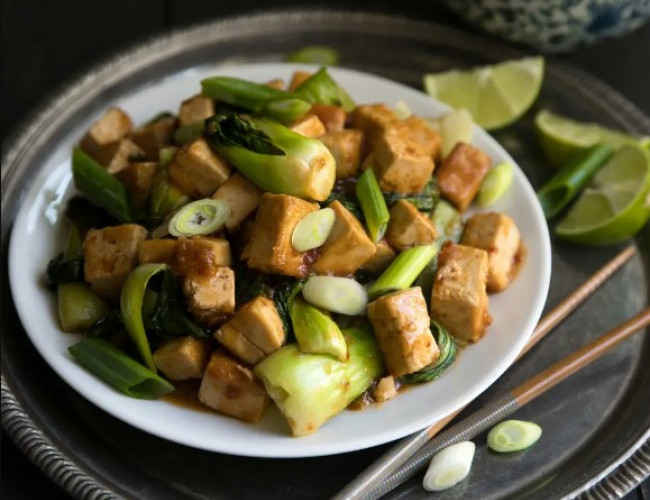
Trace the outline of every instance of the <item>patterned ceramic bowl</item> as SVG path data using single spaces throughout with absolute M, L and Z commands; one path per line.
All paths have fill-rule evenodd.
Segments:
M 446 0 L 450 9 L 470 23 L 490 33 L 512 41 L 524 43 L 546 52 L 560 52 L 570 50 L 580 43 L 591 43 L 600 39 L 629 32 L 642 25 L 650 16 L 650 0 Z

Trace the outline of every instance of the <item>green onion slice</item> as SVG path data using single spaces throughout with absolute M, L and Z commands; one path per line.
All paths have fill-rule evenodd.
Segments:
M 359 177 L 356 186 L 356 192 L 357 198 L 362 209 L 370 237 L 376 242 L 380 241 L 383 237 L 386 231 L 390 217 L 386 202 L 378 183 L 374 172 L 372 168 L 367 168 Z
M 69 347 L 70 354 L 84 367 L 120 391 L 131 397 L 142 399 L 156 399 L 175 390 L 174 386 L 156 374 L 122 352 L 105 340 L 98 338 L 85 338 L 79 343 Z
M 470 471 L 476 448 L 473 442 L 469 441 L 466 441 L 454 444 L 442 450 L 437 454 L 433 458 L 423 480 L 423 487 L 429 491 L 441 491 L 450 488 L 467 477 Z
M 202 199 L 189 203 L 184 206 L 170 219 L 168 227 L 170 234 L 177 237 L 201 235 L 206 235 L 214 232 L 220 228 L 226 221 L 230 214 L 230 209 L 228 204 L 224 200 Z
M 481 185 L 477 200 L 480 207 L 484 208 L 493 204 L 497 201 L 508 191 L 512 184 L 514 176 L 514 170 L 512 166 L 509 162 L 503 162 L 488 171 Z
M 500 423 L 490 430 L 487 437 L 488 446 L 494 451 L 502 453 L 520 451 L 528 448 L 538 441 L 542 434 L 542 430 L 540 426 L 532 422 L 516 420 L 507 420 Z
M 339 52 L 332 48 L 327 46 L 307 46 L 290 54 L 287 59 L 289 62 L 311 64 L 317 64 L 329 66 L 333 66 L 339 64 Z
M 325 208 L 309 213 L 299 221 L 294 230 L 292 236 L 292 245 L 297 252 L 304 252 L 316 248 L 324 244 L 328 237 L 332 229 L 335 222 L 335 213 L 333 209 L 329 208 Z
M 307 302 L 329 311 L 341 314 L 353 316 L 365 313 L 367 304 L 367 295 L 363 286 L 353 279 L 349 278 L 326 276 L 312 276 L 306 282 L 302 290 L 303 296 Z

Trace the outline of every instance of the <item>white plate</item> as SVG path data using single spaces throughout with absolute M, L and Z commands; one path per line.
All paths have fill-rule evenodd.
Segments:
M 105 110 L 97 109 L 95 114 L 69 132 L 49 154 L 23 201 L 14 226 L 10 246 L 9 266 L 10 282 L 19 316 L 33 344 L 55 372 L 84 397 L 112 415 L 144 431 L 185 445 L 217 452 L 260 457 L 304 457 L 348 452 L 381 444 L 417 431 L 467 404 L 493 383 L 511 364 L 526 342 L 539 319 L 549 288 L 551 251 L 547 226 L 534 192 L 521 170 L 515 167 L 514 186 L 493 209 L 507 213 L 516 221 L 528 250 L 527 260 L 515 282 L 505 292 L 490 297 L 490 308 L 494 321 L 483 340 L 463 351 L 454 365 L 441 379 L 409 390 L 388 402 L 359 412 L 345 411 L 331 420 L 313 435 L 301 438 L 290 438 L 288 427 L 276 408 L 271 408 L 259 424 L 251 425 L 214 413 L 198 412 L 160 401 L 142 401 L 123 396 L 76 364 L 67 351 L 67 347 L 77 342 L 80 336 L 62 333 L 57 326 L 55 295 L 44 287 L 45 264 L 62 248 L 61 216 L 66 201 L 73 192 L 70 161 L 71 149 L 88 127 Z M 114 104 L 126 110 L 138 124 L 162 110 L 176 110 L 181 100 L 199 91 L 199 79 L 215 75 L 235 76 L 261 82 L 278 77 L 289 78 L 296 65 L 271 63 L 234 66 L 203 67 L 173 75 L 116 98 Z M 385 102 L 390 105 L 402 99 L 420 116 L 437 116 L 448 111 L 446 106 L 411 88 L 379 77 L 341 68 L 331 69 L 333 75 L 359 103 Z M 496 162 L 513 160 L 501 146 L 477 126 L 473 142 Z

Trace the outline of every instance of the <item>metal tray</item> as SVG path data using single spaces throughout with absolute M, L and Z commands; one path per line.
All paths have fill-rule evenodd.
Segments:
M 173 444 L 136 430 L 97 409 L 65 385 L 39 357 L 22 330 L 12 305 L 7 279 L 7 244 L 14 214 L 48 147 L 71 125 L 93 110 L 104 107 L 119 95 L 155 79 L 203 63 L 272 60 L 306 44 L 328 44 L 341 50 L 344 65 L 388 77 L 420 88 L 422 73 L 522 57 L 522 51 L 447 27 L 375 14 L 340 12 L 294 11 L 233 18 L 177 32 L 138 46 L 94 68 L 41 108 L 2 151 L 2 424 L 21 449 L 56 482 L 76 497 L 85 499 L 132 498 L 143 499 L 272 498 L 328 498 L 385 450 L 385 446 L 337 456 L 294 460 L 251 459 L 204 452 Z M 486 451 L 484 435 L 477 439 L 478 453 L 468 482 L 435 498 L 526 498 L 553 499 L 583 495 L 587 498 L 618 498 L 650 473 L 650 343 L 647 336 L 636 336 L 516 414 L 517 418 L 537 420 L 545 431 L 542 439 L 531 451 L 500 457 Z M 474 407 L 509 388 L 633 314 L 648 304 L 649 227 L 636 239 L 640 254 L 476 402 Z M 650 120 L 621 96 L 593 78 L 551 58 L 538 106 L 549 107 L 573 116 L 640 133 L 650 134 Z M 591 249 L 554 242 L 553 271 L 548 306 L 554 305 L 620 249 L 612 248 Z M 550 173 L 533 136 L 532 111 L 519 123 L 495 135 L 523 167 L 534 185 L 539 186 Z M 417 479 L 391 494 L 391 498 L 425 498 Z

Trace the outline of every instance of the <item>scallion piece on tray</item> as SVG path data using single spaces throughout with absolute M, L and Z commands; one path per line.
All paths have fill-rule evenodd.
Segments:
M 540 426 L 532 422 L 516 420 L 507 420 L 500 423 L 491 429 L 488 434 L 487 439 L 488 446 L 493 450 L 500 453 L 520 451 L 528 448 L 538 441 L 542 434 L 542 430 Z
M 289 310 L 294 332 L 300 351 L 304 353 L 323 354 L 329 354 L 342 361 L 347 360 L 347 344 L 338 326 L 326 312 L 308 303 L 300 297 L 296 297 L 290 302 Z
M 351 316 L 365 314 L 367 303 L 367 297 L 366 292 L 362 285 L 353 279 L 349 278 L 328 276 L 312 276 L 306 282 L 302 290 L 302 293 L 306 301 L 329 311 Z
M 204 235 L 211 234 L 220 228 L 226 221 L 230 214 L 230 210 L 229 206 L 225 201 L 212 199 L 208 198 L 194 201 L 184 206 L 170 219 L 168 227 L 169 232 L 172 236 L 181 237 Z
M 77 189 L 83 193 L 88 200 L 120 221 L 125 223 L 133 221 L 133 211 L 126 188 L 117 178 L 78 147 L 74 147 L 72 158 L 72 167 L 74 182 Z
M 120 299 L 120 308 L 126 330 L 136 346 L 141 357 L 149 369 L 156 372 L 156 367 L 152 355 L 150 346 L 145 331 L 142 312 L 145 292 L 149 280 L 155 275 L 168 269 L 168 265 L 149 263 L 138 266 L 131 272 L 122 288 Z
M 356 195 L 364 215 L 367 227 L 371 238 L 376 242 L 382 239 L 386 231 L 390 217 L 386 202 L 380 188 L 372 168 L 367 168 L 359 177 L 356 186 Z
M 337 50 L 327 46 L 307 46 L 290 54 L 287 59 L 289 62 L 311 64 L 317 64 L 327 66 L 333 66 L 339 64 L 339 54 Z
M 369 299 L 373 300 L 384 294 L 399 290 L 403 290 L 411 286 L 412 284 L 422 271 L 435 256 L 437 252 L 437 248 L 432 245 L 425 245 L 411 248 L 400 253 L 374 283 L 369 287 L 368 292 Z
M 432 460 L 423 480 L 423 487 L 429 491 L 441 491 L 450 488 L 467 477 L 470 471 L 475 452 L 475 444 L 470 441 L 464 441 L 450 446 L 437 453 Z
M 292 246 L 299 252 L 305 252 L 323 245 L 327 239 L 333 227 L 335 220 L 335 213 L 333 209 L 329 208 L 325 208 L 309 213 L 298 222 L 292 234 Z
M 85 338 L 79 343 L 69 347 L 69 352 L 81 365 L 120 391 L 131 397 L 142 399 L 156 399 L 175 390 L 174 386 L 156 374 L 122 352 L 110 343 L 100 338 Z
M 613 153 L 613 148 L 606 144 L 601 144 L 591 148 L 560 170 L 536 193 L 546 217 L 551 218 L 556 215 L 575 198 L 597 170 L 606 163 Z

